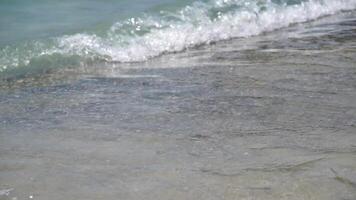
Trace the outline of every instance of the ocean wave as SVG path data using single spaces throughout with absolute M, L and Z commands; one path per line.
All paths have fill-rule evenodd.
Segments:
M 217 0 L 213 1 L 202 1 L 196 2 L 176 12 L 161 11 L 157 13 L 146 14 L 115 23 L 104 35 L 82 33 L 54 38 L 43 41 L 30 42 L 14 47 L 9 46 L 0 50 L 0 72 L 10 68 L 29 65 L 42 57 L 60 55 L 64 57 L 79 56 L 84 60 L 89 59 L 97 59 L 109 62 L 140 62 L 166 53 L 177 52 L 199 45 L 240 37 L 248 37 L 288 26 L 292 24 L 313 20 L 323 16 L 330 15 L 345 10 L 351 10 L 356 8 L 356 0 Z

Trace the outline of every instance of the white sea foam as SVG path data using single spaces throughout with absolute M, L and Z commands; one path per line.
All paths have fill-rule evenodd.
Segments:
M 304 22 L 318 18 L 322 16 L 333 14 L 342 10 L 347 10 L 356 8 L 356 0 L 312 0 L 293 5 L 279 5 L 269 1 L 250 1 L 228 0 L 220 0 L 207 3 L 197 3 L 187 7 L 177 14 L 173 15 L 177 20 L 167 21 L 164 19 L 155 19 L 151 18 L 145 19 L 130 19 L 128 24 L 132 26 L 131 38 L 126 35 L 115 35 L 115 31 L 123 27 L 122 23 L 115 24 L 108 33 L 109 37 L 105 38 L 99 37 L 95 35 L 81 34 L 59 38 L 59 48 L 56 52 L 84 55 L 95 55 L 110 61 L 127 62 L 144 61 L 148 59 L 159 55 L 163 53 L 181 51 L 192 46 L 239 37 L 245 37 L 257 35 L 263 32 L 270 31 L 287 26 L 294 23 Z M 224 13 L 217 10 L 216 17 L 211 17 L 210 12 L 214 9 L 218 10 L 226 7 L 237 6 L 240 8 Z M 134 33 L 143 28 L 150 27 L 148 32 L 140 36 Z
M 300 0 L 299 3 L 288 4 L 286 0 L 275 1 L 271 0 L 215 0 L 206 2 L 197 2 L 175 13 L 163 12 L 156 15 L 148 15 L 141 17 L 134 18 L 119 22 L 113 25 L 104 36 L 84 33 L 60 37 L 56 39 L 51 47 L 39 47 L 35 50 L 32 49 L 28 55 L 22 55 L 20 59 L 26 59 L 21 63 L 27 63 L 34 57 L 56 54 L 71 55 L 78 55 L 85 58 L 102 59 L 111 62 L 136 62 L 143 61 L 160 55 L 165 53 L 176 52 L 198 45 L 239 37 L 248 37 L 288 26 L 292 24 L 313 20 L 323 16 L 334 14 L 343 10 L 351 10 L 356 8 L 356 0 L 314 0 L 304 1 Z M 20 63 L 13 55 L 11 63 Z M 7 66 L 2 63 L 3 68 Z

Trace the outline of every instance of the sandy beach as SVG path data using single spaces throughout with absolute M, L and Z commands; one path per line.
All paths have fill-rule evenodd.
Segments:
M 180 53 L 165 55 L 143 63 L 122 64 L 118 63 L 96 64 L 84 69 L 70 68 L 42 74 L 47 80 L 25 78 L 20 81 L 4 80 L 0 92 L 0 200 L 36 199 L 41 200 L 118 200 L 279 200 L 356 200 L 356 12 L 345 12 L 337 15 L 248 38 L 239 38 L 193 48 Z

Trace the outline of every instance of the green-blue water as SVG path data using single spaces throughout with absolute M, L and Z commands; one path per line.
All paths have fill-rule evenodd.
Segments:
M 66 34 L 73 34 L 83 32 L 94 32 L 96 33 L 108 30 L 112 24 L 119 20 L 124 20 L 131 17 L 135 17 L 143 12 L 149 12 L 166 6 L 167 4 L 173 7 L 178 7 L 186 3 L 190 3 L 190 1 L 183 1 L 167 0 L 163 1 L 157 0 L 107 0 L 103 1 L 97 0 L 78 0 L 74 1 L 70 0 L 55 1 L 51 0 L 2 0 L 0 3 L 0 43 L 1 47 L 15 43 L 23 42 L 27 40 L 33 40 L 50 37 L 59 36 Z
M 356 8 L 356 0 L 203 0 L 199 1 L 189 0 L 107 0 L 103 1 L 95 0 L 60 1 L 46 0 L 1 0 L 0 5 L 0 77 L 7 76 L 16 76 L 28 73 L 36 74 L 39 69 L 59 68 L 70 65 L 76 66 L 81 63 L 96 62 L 141 62 L 160 55 L 173 52 L 179 52 L 189 48 L 218 41 L 241 37 L 248 37 L 288 26 L 292 24 L 309 21 L 346 10 L 352 10 Z

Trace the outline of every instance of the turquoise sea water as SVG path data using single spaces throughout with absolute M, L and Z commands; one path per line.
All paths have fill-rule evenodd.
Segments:
M 173 8 L 180 5 L 191 2 L 187 1 L 176 1 L 172 0 L 168 1 L 150 0 L 107 0 L 103 1 L 93 0 L 79 0 L 75 1 L 67 0 L 60 1 L 44 0 L 4 0 L 0 2 L 0 45 L 3 47 L 14 43 L 23 42 L 27 40 L 36 40 L 44 38 L 59 36 L 66 34 L 73 34 L 83 32 L 90 32 L 97 33 L 108 30 L 112 24 L 119 20 L 124 20 L 138 15 L 143 12 L 149 12 L 165 7 L 167 4 Z
M 172 0 L 107 0 L 103 1 L 95 0 L 62 1 L 42 0 L 2 0 L 0 6 L 0 75 L 9 74 L 22 74 L 40 68 L 56 68 L 71 65 L 77 65 L 94 61 L 111 62 L 140 62 L 163 54 L 182 51 L 195 46 L 238 37 L 248 37 L 288 26 L 292 24 L 314 20 L 320 17 L 337 13 L 346 10 L 352 10 L 356 8 L 356 0 L 206 0 L 200 1 L 186 0 L 182 1 Z

